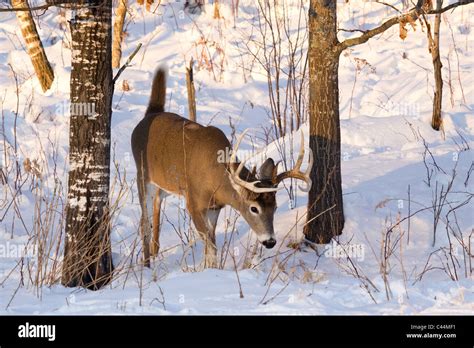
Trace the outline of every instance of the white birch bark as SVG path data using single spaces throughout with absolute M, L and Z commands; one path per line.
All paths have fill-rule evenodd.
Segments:
M 53 70 L 48 60 L 43 46 L 30 11 L 16 11 L 16 15 L 21 29 L 22 35 L 26 43 L 26 48 L 31 60 L 37 77 L 40 83 L 43 92 L 47 91 L 51 86 L 54 79 L 54 75 Z M 12 0 L 12 4 L 13 8 L 25 8 L 29 7 L 27 0 Z
M 128 0 L 119 0 L 116 15 L 113 32 L 112 60 L 112 68 L 120 68 L 120 61 L 122 54 L 122 50 L 121 48 L 124 37 L 123 32 L 124 23 L 127 10 Z

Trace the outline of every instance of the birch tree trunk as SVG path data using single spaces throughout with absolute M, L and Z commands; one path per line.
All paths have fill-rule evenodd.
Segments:
M 111 256 L 110 225 L 108 207 L 110 160 L 110 128 L 113 88 L 111 62 L 111 32 L 112 0 L 88 0 L 89 8 L 82 8 L 73 13 L 71 21 L 72 53 L 72 67 L 70 85 L 71 101 L 69 170 L 67 211 L 66 216 L 66 237 L 62 276 L 62 282 L 66 287 L 82 286 L 92 289 L 98 289 L 110 281 L 113 268 Z
M 122 54 L 121 48 L 123 40 L 123 30 L 124 24 L 127 8 L 128 0 L 119 0 L 116 15 L 113 32 L 112 60 L 112 68 L 120 68 L 120 61 Z
M 215 19 L 219 19 L 221 18 L 220 13 L 219 6 L 219 2 L 218 0 L 214 0 L 214 13 L 213 18 Z
M 45 53 L 43 46 L 30 11 L 16 11 L 16 15 L 21 28 L 22 35 L 26 43 L 27 52 L 31 60 L 37 77 L 40 83 L 43 92 L 47 91 L 51 86 L 54 79 L 54 73 Z M 28 8 L 29 5 L 27 0 L 12 0 L 12 8 Z
M 342 233 L 344 222 L 341 179 L 341 171 L 340 158 L 341 154 L 340 141 L 338 73 L 339 57 L 341 51 L 338 47 L 336 24 L 336 0 L 311 0 L 309 14 L 309 97 L 310 147 L 314 155 L 314 163 L 311 174 L 313 184 L 309 193 L 307 221 L 304 230 L 305 235 L 308 240 L 318 243 L 329 243 L 331 238 Z

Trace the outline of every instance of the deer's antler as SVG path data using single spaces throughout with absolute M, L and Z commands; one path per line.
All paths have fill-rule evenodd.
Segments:
M 307 186 L 304 188 L 300 186 L 300 189 L 305 192 L 309 191 L 312 185 L 312 181 L 310 177 L 311 169 L 313 165 L 313 154 L 311 150 L 309 152 L 309 161 L 308 166 L 305 172 L 301 172 L 301 166 L 305 155 L 304 144 L 304 134 L 301 130 L 301 146 L 297 161 L 294 168 L 288 171 L 278 174 L 273 182 L 274 186 L 269 188 L 255 186 L 262 183 L 258 180 L 252 182 L 248 182 L 240 178 L 240 174 L 245 165 L 246 161 L 245 159 L 240 162 L 236 170 L 234 168 L 233 163 L 237 163 L 236 156 L 238 148 L 248 129 L 246 129 L 239 137 L 232 151 L 229 166 L 232 181 L 236 184 L 256 193 L 274 192 L 278 190 L 278 184 L 285 179 L 289 178 L 293 178 L 301 180 L 305 182 Z M 279 165 L 277 164 L 275 168 Z
M 276 186 L 285 179 L 289 178 L 293 178 L 305 181 L 306 187 L 304 188 L 300 186 L 300 189 L 305 192 L 309 191 L 312 185 L 312 181 L 310 177 L 311 170 L 313 165 L 313 154 L 311 150 L 309 150 L 309 161 L 308 166 L 305 172 L 301 172 L 301 167 L 304 157 L 305 152 L 304 147 L 304 134 L 301 130 L 301 146 L 297 161 L 294 168 L 288 171 L 278 174 L 274 182 Z
M 248 130 L 247 128 L 239 137 L 232 151 L 232 154 L 230 160 L 229 167 L 231 175 L 231 179 L 234 183 L 251 191 L 257 193 L 275 192 L 279 189 L 276 187 L 257 187 L 256 185 L 262 182 L 259 180 L 251 182 L 248 182 L 240 178 L 240 174 L 245 165 L 246 159 L 242 160 L 239 165 L 235 171 L 233 164 L 237 162 L 236 157 L 237 151 L 239 146 L 241 142 Z

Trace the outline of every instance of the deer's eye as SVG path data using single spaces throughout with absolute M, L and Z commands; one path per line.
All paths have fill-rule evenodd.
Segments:
M 254 214 L 259 214 L 259 209 L 255 206 L 251 206 L 250 209 L 250 211 Z

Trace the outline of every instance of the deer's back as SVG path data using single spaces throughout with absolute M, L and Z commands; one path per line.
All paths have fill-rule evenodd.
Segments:
M 132 148 L 138 170 L 142 171 L 146 183 L 151 182 L 170 193 L 184 194 L 189 189 L 203 193 L 214 190 L 225 183 L 226 173 L 225 163 L 218 163 L 218 157 L 221 151 L 226 151 L 230 146 L 229 141 L 221 130 L 212 126 L 206 127 L 172 113 L 163 112 L 153 115 L 148 115 L 137 125 L 132 134 Z

